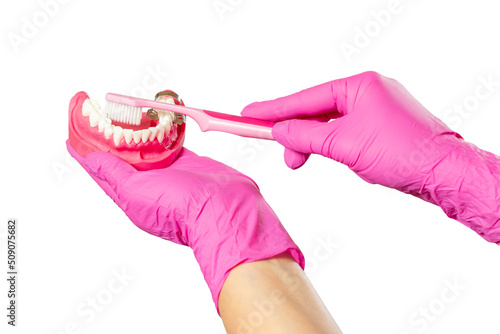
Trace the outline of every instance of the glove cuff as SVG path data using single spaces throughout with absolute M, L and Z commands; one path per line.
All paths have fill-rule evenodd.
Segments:
M 218 303 L 220 292 L 224 283 L 232 268 L 240 264 L 267 259 L 283 253 L 288 252 L 299 265 L 304 269 L 305 263 L 304 256 L 282 225 L 278 218 L 261 196 L 255 205 L 241 205 L 237 214 L 233 215 L 222 214 L 214 218 L 211 211 L 209 219 L 217 219 L 217 227 L 212 224 L 203 224 L 198 220 L 196 229 L 189 231 L 189 245 L 193 250 L 194 254 L 211 292 L 218 313 L 219 312 Z M 206 217 L 201 220 L 206 222 Z
M 447 216 L 460 222 L 473 230 L 486 240 L 500 245 L 500 157 L 480 149 L 474 145 L 458 138 L 453 138 L 447 148 L 447 153 L 431 165 L 420 189 L 409 193 L 441 207 Z

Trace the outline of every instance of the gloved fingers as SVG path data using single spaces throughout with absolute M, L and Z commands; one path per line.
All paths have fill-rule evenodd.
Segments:
M 288 96 L 278 98 L 274 100 L 253 103 L 245 107 L 241 113 L 243 116 L 269 120 L 272 121 L 279 121 L 287 119 L 304 117 L 318 115 L 328 113 L 336 110 L 336 102 L 332 93 L 332 84 L 330 82 L 306 89 Z
M 126 162 L 115 155 L 105 152 L 93 152 L 86 157 L 85 162 L 86 165 L 90 174 L 106 182 L 116 194 L 119 192 L 120 185 L 131 176 L 135 172 L 137 172 L 136 169 Z M 107 192 L 106 189 L 102 188 Z M 98 182 L 102 186 L 101 183 Z
M 244 116 L 274 121 L 278 121 L 295 118 L 302 118 L 321 115 L 328 114 L 338 111 L 338 102 L 345 106 L 346 93 L 345 95 L 346 79 L 344 78 L 325 83 L 303 90 L 294 94 L 273 100 L 253 103 L 245 107 L 241 113 Z
M 348 114 L 356 105 L 359 100 L 374 82 L 388 81 L 394 82 L 397 86 L 401 86 L 396 80 L 390 79 L 372 71 L 368 71 L 350 77 L 338 79 L 312 87 L 291 95 L 273 100 L 253 103 L 245 107 L 241 113 L 243 116 L 250 117 L 272 121 L 278 121 L 296 118 L 306 118 L 318 115 L 325 115 L 331 118 L 338 118 L 339 116 Z
M 297 119 L 278 122 L 273 128 L 272 133 L 274 138 L 282 145 L 291 150 L 305 154 L 315 153 L 330 157 L 333 147 L 340 139 L 338 135 L 338 130 L 342 125 L 344 118 L 340 118 L 327 123 L 316 120 L 307 120 Z M 289 152 L 290 162 L 289 167 L 299 166 L 301 161 L 296 157 L 292 157 Z M 297 159 L 292 164 L 292 160 Z
M 284 158 L 286 165 L 290 168 L 294 170 L 299 168 L 304 165 L 307 161 L 310 155 L 310 154 L 303 153 L 295 151 L 291 149 L 285 147 Z
M 305 164 L 310 157 L 310 153 L 305 153 L 299 152 L 289 148 L 285 147 L 284 158 L 286 165 L 290 168 L 294 170 L 299 168 Z M 313 120 L 320 121 L 326 123 L 330 118 L 326 117 L 326 115 L 319 116 L 315 116 L 306 119 L 309 120 Z

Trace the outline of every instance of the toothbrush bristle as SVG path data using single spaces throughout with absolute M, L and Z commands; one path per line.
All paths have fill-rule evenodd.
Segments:
M 139 125 L 141 121 L 142 117 L 142 107 L 134 107 L 114 102 L 106 101 L 105 112 L 107 117 L 114 121 L 120 122 L 133 125 Z

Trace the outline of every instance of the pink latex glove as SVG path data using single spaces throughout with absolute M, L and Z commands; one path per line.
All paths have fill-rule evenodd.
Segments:
M 285 147 L 285 162 L 292 169 L 298 168 L 305 163 L 311 153 L 319 154 L 345 164 L 359 176 L 368 182 L 394 188 L 440 206 L 448 216 L 471 228 L 488 241 L 500 244 L 500 157 L 482 150 L 467 142 L 426 109 L 398 82 L 374 72 L 366 72 L 352 77 L 331 81 L 276 100 L 250 104 L 242 111 L 242 115 L 272 121 L 280 121 L 274 127 L 272 133 L 275 139 Z
M 83 158 L 70 145 L 68 140 L 67 147 L 69 152 L 101 187 L 120 207 L 137 227 L 151 234 L 179 244 L 191 247 L 211 291 L 217 310 L 219 293 L 226 278 L 232 268 L 238 264 L 265 259 L 282 253 L 287 252 L 304 268 L 304 258 L 300 250 L 292 240 L 273 211 L 264 199 L 254 181 L 230 167 L 206 157 L 201 157 L 184 148 L 175 162 L 167 168 L 148 171 L 138 171 L 120 158 L 105 152 L 94 152 Z

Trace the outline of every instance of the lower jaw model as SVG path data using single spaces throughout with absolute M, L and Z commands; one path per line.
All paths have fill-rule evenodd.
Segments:
M 184 116 L 167 111 L 153 111 L 153 118 L 149 114 L 143 113 L 140 125 L 135 125 L 114 121 L 107 117 L 97 101 L 91 100 L 85 92 L 79 92 L 71 100 L 69 107 L 69 141 L 71 145 L 78 153 L 84 157 L 95 151 L 102 151 L 111 153 L 126 161 L 138 170 L 147 170 L 167 167 L 176 159 L 182 148 L 185 136 L 185 120 Z M 157 94 L 156 100 L 177 105 L 185 105 L 173 91 L 164 91 Z

